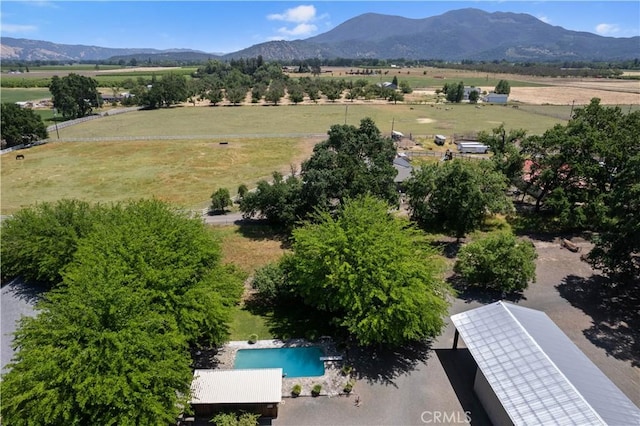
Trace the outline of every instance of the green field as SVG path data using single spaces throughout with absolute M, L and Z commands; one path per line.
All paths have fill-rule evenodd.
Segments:
M 49 89 L 45 88 L 3 88 L 0 91 L 0 101 L 3 103 L 11 103 L 36 100 L 52 98 Z
M 347 123 L 358 126 L 362 118 L 370 117 L 384 134 L 389 135 L 392 129 L 416 136 L 437 134 L 471 133 L 483 130 L 488 131 L 504 122 L 506 128 L 524 128 L 531 134 L 540 134 L 563 120 L 538 113 L 534 114 L 506 106 L 490 105 L 478 106 L 463 104 L 453 106 L 384 104 L 346 104 L 268 106 L 206 107 L 182 107 L 150 111 L 143 111 L 108 117 L 60 130 L 61 138 L 92 138 L 160 136 L 215 135 L 249 135 L 318 134 L 325 135 L 331 125 Z M 561 107 L 567 111 L 567 118 L 570 107 Z

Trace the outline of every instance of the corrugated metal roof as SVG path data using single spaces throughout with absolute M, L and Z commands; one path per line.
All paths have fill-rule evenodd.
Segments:
M 282 395 L 282 368 L 273 369 L 252 369 L 222 370 L 200 369 L 194 371 L 194 378 L 191 385 L 192 396 L 190 403 L 195 404 L 247 403 L 277 403 L 281 401 Z
M 607 424 L 614 425 L 640 424 L 640 410 L 570 340 L 544 312 L 500 302 L 496 302 L 479 308 L 452 316 L 452 320 L 478 365 L 511 419 L 517 425 L 544 425 L 548 424 L 587 425 Z

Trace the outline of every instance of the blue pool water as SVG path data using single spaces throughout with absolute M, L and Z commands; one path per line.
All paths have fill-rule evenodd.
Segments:
M 317 347 L 297 347 L 294 348 L 246 349 L 237 351 L 234 364 L 234 369 L 276 368 L 282 368 L 287 378 L 321 376 L 324 374 L 324 362 L 319 359 L 323 356 L 321 349 Z

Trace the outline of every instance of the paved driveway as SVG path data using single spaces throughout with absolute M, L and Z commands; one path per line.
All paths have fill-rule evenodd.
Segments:
M 387 366 L 395 364 L 396 368 L 381 368 L 383 378 L 359 379 L 354 389 L 363 401 L 359 407 L 354 406 L 355 397 L 286 399 L 273 425 L 390 425 L 465 424 L 464 413 L 469 411 L 473 425 L 490 424 L 472 390 L 474 363 L 462 340 L 457 351 L 452 351 L 454 328 L 450 323 L 421 359 L 402 357 L 388 360 Z M 619 307 L 608 305 L 593 290 L 598 283 L 591 268 L 579 259 L 580 253 L 573 253 L 563 248 L 553 239 L 538 239 L 534 241 L 539 256 L 537 260 L 537 283 L 531 285 L 519 300 L 510 300 L 519 305 L 544 311 L 569 337 L 635 404 L 640 406 L 640 342 L 637 315 L 624 313 Z M 462 294 L 452 303 L 450 315 L 469 310 L 497 300 L 480 294 Z M 584 247 L 588 251 L 588 243 L 580 242 Z
M 34 316 L 33 305 L 44 289 L 36 285 L 24 285 L 21 280 L 15 279 L 2 287 L 0 294 L 0 362 L 1 364 L 0 369 L 4 372 L 5 366 L 11 359 L 13 355 L 13 350 L 11 344 L 13 338 L 13 334 L 17 327 L 17 321 L 23 316 Z

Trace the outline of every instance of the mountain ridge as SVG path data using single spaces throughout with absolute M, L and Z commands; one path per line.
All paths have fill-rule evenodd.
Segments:
M 438 59 L 448 61 L 474 60 L 539 61 L 564 60 L 599 60 L 604 61 L 633 59 L 640 56 L 640 37 L 618 38 L 601 36 L 591 33 L 567 30 L 559 26 L 552 26 L 528 14 L 508 12 L 486 12 L 479 9 L 469 8 L 449 11 L 443 14 L 419 19 L 373 13 L 367 13 L 351 18 L 326 32 L 306 39 L 287 41 L 271 41 L 257 44 L 241 50 L 225 54 L 209 53 L 191 49 L 103 48 L 98 46 L 66 45 L 43 41 L 3 37 L 0 41 L 0 58 L 7 60 L 108 60 L 112 58 L 156 58 L 170 60 L 174 58 L 190 58 L 194 60 L 219 59 L 226 60 L 261 56 L 266 60 L 282 60 L 286 61 L 316 58 L 325 59 L 343 58 L 356 59 L 408 59 L 417 60 Z

